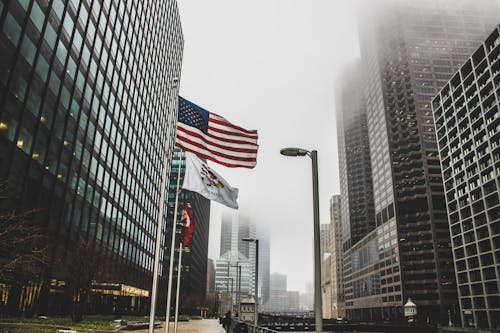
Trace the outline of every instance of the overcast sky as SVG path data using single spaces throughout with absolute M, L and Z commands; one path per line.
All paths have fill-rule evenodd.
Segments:
M 313 281 L 313 232 L 311 163 L 308 157 L 296 158 L 280 156 L 279 150 L 286 146 L 318 150 L 319 166 L 320 212 L 322 223 L 329 223 L 329 198 L 339 192 L 337 147 L 334 98 L 334 81 L 342 64 L 354 58 L 359 54 L 353 1 L 319 0 L 178 0 L 185 43 L 180 93 L 184 97 L 212 112 L 223 116 L 233 123 L 248 129 L 258 129 L 260 145 L 256 169 L 229 169 L 214 163 L 209 164 L 233 186 L 240 189 L 239 214 L 254 220 L 259 227 L 264 226 L 269 228 L 271 244 L 271 272 L 279 272 L 288 275 L 288 289 L 304 291 L 306 283 Z M 219 254 L 220 217 L 223 207 L 212 202 L 210 233 L 209 257 L 216 259 Z

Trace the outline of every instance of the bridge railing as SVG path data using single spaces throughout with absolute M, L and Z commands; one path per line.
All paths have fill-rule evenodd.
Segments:
M 228 332 L 229 333 L 279 333 L 279 332 L 275 330 L 269 329 L 265 327 L 256 326 L 252 324 L 245 322 L 240 321 L 234 318 L 231 322 L 230 328 Z

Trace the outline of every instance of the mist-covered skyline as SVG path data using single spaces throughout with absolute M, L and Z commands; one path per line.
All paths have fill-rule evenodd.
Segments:
M 231 185 L 240 189 L 239 202 L 240 214 L 269 229 L 271 244 L 271 271 L 287 274 L 289 289 L 303 291 L 313 275 L 313 254 L 311 161 L 307 158 L 286 158 L 278 153 L 282 147 L 293 146 L 318 150 L 319 159 L 320 223 L 329 223 L 329 197 L 339 192 L 334 95 L 334 82 L 337 71 L 342 64 L 359 55 L 353 3 L 323 0 L 312 3 L 303 1 L 257 1 L 247 2 L 182 0 L 179 4 L 185 44 L 180 94 L 210 111 L 222 115 L 235 124 L 259 131 L 259 150 L 257 167 L 253 170 L 231 169 L 211 164 Z M 212 202 L 209 248 L 209 257 L 218 258 L 221 206 Z

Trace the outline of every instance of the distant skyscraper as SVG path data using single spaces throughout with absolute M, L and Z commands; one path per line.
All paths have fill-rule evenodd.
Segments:
M 209 258 L 207 262 L 207 276 L 206 289 L 207 295 L 215 293 L 215 265 L 213 259 Z
M 285 310 L 287 312 L 296 312 L 300 311 L 300 293 L 297 291 L 287 291 L 286 295 L 287 299 Z
M 267 303 L 270 297 L 270 243 L 269 232 L 265 229 L 258 227 L 257 232 L 257 237 L 259 240 L 259 278 L 258 280 L 260 288 L 259 292 L 260 304 L 262 305 Z
M 330 201 L 330 251 L 331 271 L 330 275 L 332 292 L 331 297 L 331 313 L 333 318 L 345 318 L 344 288 L 343 281 L 343 251 L 342 232 L 341 209 L 341 200 L 340 195 L 333 195 Z
M 209 258 L 207 262 L 207 266 L 206 287 L 206 296 L 205 307 L 208 307 L 209 314 L 214 314 L 217 310 L 216 305 L 217 301 L 216 298 L 215 275 L 215 264 L 213 260 Z
M 314 290 L 312 282 L 308 282 L 306 285 L 305 292 L 300 294 L 301 300 L 300 299 L 301 306 L 300 304 L 301 310 L 308 311 L 312 310 L 314 305 Z
M 452 239 L 453 255 L 455 266 L 460 304 L 460 313 L 464 326 L 474 326 L 482 328 L 497 328 L 500 324 L 500 294 L 499 290 L 500 272 L 500 92 L 500 39 L 498 25 L 481 46 L 476 50 L 460 69 L 442 89 L 432 103 L 446 196 L 446 201 Z
M 420 320 L 447 323 L 449 311 L 455 317 L 456 289 L 442 180 L 431 110 L 431 99 L 452 74 L 467 58 L 497 22 L 499 15 L 498 4 L 495 0 L 473 1 L 428 0 L 414 1 L 383 0 L 366 3 L 359 28 L 365 88 L 366 109 L 372 173 L 376 229 L 349 247 L 344 259 L 345 294 L 348 317 L 355 319 L 400 318 L 403 303 L 409 296 L 418 305 Z
M 283 274 L 277 273 L 271 273 L 270 278 L 270 298 L 266 306 L 266 310 L 270 312 L 283 312 L 287 311 L 287 304 L 288 300 L 287 291 L 287 276 Z
M 37 209 L 36 222 L 49 230 L 53 254 L 62 264 L 52 265 L 42 280 L 61 285 L 68 279 L 65 263 L 79 239 L 85 239 L 107 257 L 103 266 L 101 285 L 120 284 L 125 296 L 144 296 L 151 285 L 154 252 L 159 208 L 162 168 L 172 153 L 177 117 L 177 81 L 180 76 L 183 46 L 183 38 L 176 0 L 146 3 L 141 1 L 55 1 L 35 0 L 2 2 L 0 11 L 0 177 L 8 180 L 18 199 L 19 209 Z M 50 292 L 48 297 L 29 296 L 20 302 L 25 307 L 35 299 L 42 299 L 53 305 L 60 296 L 55 292 Z M 135 299 L 128 309 L 141 312 L 148 301 Z M 95 303 L 108 297 L 105 292 L 92 298 Z M 43 290 L 56 290 L 44 285 Z
M 329 319 L 333 318 L 332 313 L 332 285 L 331 281 L 332 273 L 331 247 L 330 236 L 330 224 L 320 224 L 320 244 L 321 266 L 321 286 L 322 300 L 323 318 Z
M 216 286 L 218 291 L 226 291 L 230 290 L 231 280 L 234 288 L 233 295 L 234 300 L 236 301 L 237 281 L 240 281 L 237 265 L 241 265 L 241 294 L 253 296 L 255 294 L 254 290 L 255 286 L 255 258 L 256 252 L 255 245 L 247 242 L 241 241 L 242 238 L 256 238 L 256 229 L 255 224 L 250 223 L 245 217 L 238 216 L 236 212 L 224 212 L 222 216 L 220 246 L 221 251 L 220 258 L 216 260 Z
M 334 318 L 345 317 L 345 310 L 343 290 L 343 251 L 341 215 L 341 208 L 340 195 L 334 195 L 330 200 L 330 224 L 321 226 L 322 252 L 322 268 L 323 318 Z
M 233 220 L 232 221 L 233 216 L 227 213 L 223 213 L 221 221 L 220 252 L 220 256 L 222 256 L 231 251 L 232 238 Z

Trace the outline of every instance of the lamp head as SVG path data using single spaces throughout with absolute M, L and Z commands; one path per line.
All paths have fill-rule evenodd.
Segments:
M 303 156 L 308 155 L 309 151 L 299 148 L 284 148 L 280 150 L 280 154 L 284 155 L 285 156 L 292 156 L 294 157 L 299 156 Z
M 246 237 L 245 238 L 241 238 L 242 241 L 249 242 L 255 242 L 256 240 L 257 239 Z

